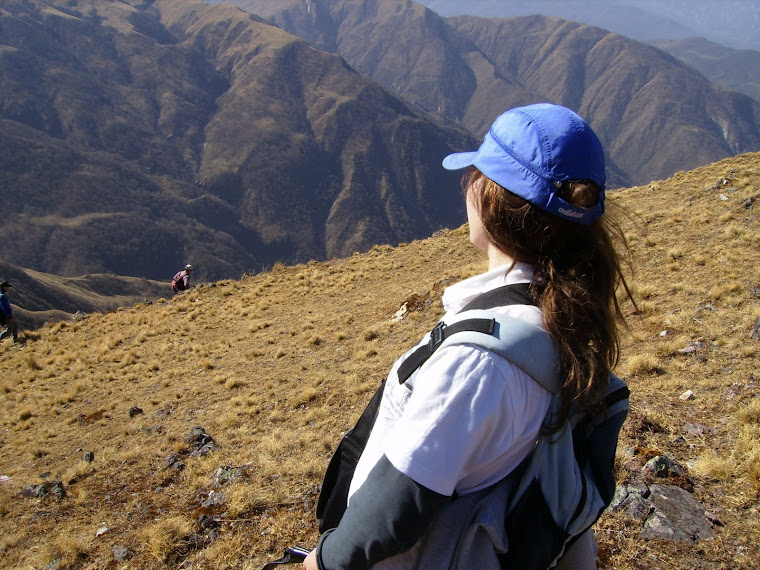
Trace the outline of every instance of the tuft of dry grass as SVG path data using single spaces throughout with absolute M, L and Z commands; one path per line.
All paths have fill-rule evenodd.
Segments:
M 702 477 L 725 483 L 730 482 L 734 475 L 736 464 L 731 457 L 720 456 L 715 450 L 708 450 L 694 461 L 691 466 L 694 473 Z
M 744 406 L 737 411 L 737 417 L 740 425 L 760 430 L 760 399 L 753 399 L 748 405 Z
M 54 537 L 52 541 L 45 542 L 41 550 L 42 560 L 46 565 L 54 565 L 62 568 L 73 567 L 77 564 L 81 564 L 88 556 L 88 552 L 90 541 L 80 534 L 76 533 L 61 532 Z
M 626 360 L 626 369 L 631 376 L 647 376 L 661 373 L 662 371 L 659 359 L 654 355 L 650 354 L 635 354 Z
M 379 337 L 379 331 L 375 328 L 366 328 L 362 333 L 362 337 L 365 341 L 369 342 L 375 340 Z
M 193 524 L 187 518 L 179 516 L 174 516 L 161 519 L 143 529 L 141 536 L 148 554 L 159 561 L 167 563 L 172 561 L 175 557 L 184 540 L 190 535 L 193 529 Z

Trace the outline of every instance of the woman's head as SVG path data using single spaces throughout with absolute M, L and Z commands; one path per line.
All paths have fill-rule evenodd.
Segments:
M 615 293 L 619 283 L 625 285 L 614 243 L 617 238 L 625 246 L 621 229 L 604 211 L 604 159 L 601 145 L 590 127 L 570 110 L 553 105 L 536 105 L 510 111 L 496 119 L 478 152 L 451 155 L 443 161 L 447 168 L 472 166 L 464 182 L 473 243 L 481 249 L 492 246 L 514 261 L 534 265 L 533 294 L 544 315 L 544 323 L 558 348 L 566 379 L 563 389 L 567 406 L 574 401 L 585 403 L 599 390 L 619 355 L 617 320 L 622 317 Z
M 486 241 L 513 260 L 538 265 L 542 257 L 553 257 L 559 264 L 571 263 L 578 253 L 594 245 L 596 233 L 603 232 L 603 217 L 586 224 L 580 224 L 549 213 L 510 191 L 486 176 L 478 168 L 472 167 L 463 182 L 473 243 L 481 249 L 485 249 Z M 557 197 L 580 210 L 599 203 L 602 192 L 595 182 L 588 180 L 564 182 L 556 191 Z

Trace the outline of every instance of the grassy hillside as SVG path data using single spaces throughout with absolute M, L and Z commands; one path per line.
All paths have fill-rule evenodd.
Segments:
M 4 568 L 41 568 L 57 560 L 57 568 L 259 568 L 291 544 L 313 545 L 317 539 L 314 510 L 323 471 L 339 436 L 352 425 L 391 362 L 441 316 L 440 294 L 446 285 L 484 270 L 485 262 L 468 243 L 466 227 L 394 248 L 377 246 L 368 253 L 330 262 L 314 262 L 200 287 L 180 296 L 42 328 L 22 347 L 0 344 L 4 375 L 0 381 L 0 546 Z M 664 452 L 686 470 L 688 477 L 668 483 L 690 487 L 716 520 L 716 539 L 693 545 L 639 539 L 641 524 L 621 513 L 606 513 L 596 528 L 603 568 L 753 568 L 760 557 L 760 380 L 757 369 L 760 342 L 749 337 L 760 312 L 760 154 L 746 154 L 645 186 L 615 191 L 613 198 L 630 215 L 623 221 L 631 244 L 639 311 L 626 304 L 630 328 L 623 338 L 623 358 L 617 372 L 630 383 L 632 412 L 621 441 L 618 466 L 619 482 L 640 480 L 643 460 Z M 200 426 L 217 444 L 205 454 L 199 444 L 210 443 L 195 428 Z M 405 302 L 415 309 L 398 321 L 393 317 Z M 691 401 L 679 398 L 688 389 L 695 393 Z M 698 435 L 688 425 L 704 426 Z M 120 566 L 114 555 L 129 559 Z

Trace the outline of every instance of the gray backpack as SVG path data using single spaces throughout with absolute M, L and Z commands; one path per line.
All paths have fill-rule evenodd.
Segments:
M 533 449 L 520 465 L 494 486 L 479 492 L 457 498 L 438 515 L 419 554 L 418 568 L 438 568 L 441 560 L 451 560 L 453 568 L 479 568 L 542 569 L 554 566 L 570 545 L 595 523 L 612 500 L 615 489 L 614 462 L 619 432 L 629 410 L 629 389 L 617 376 L 611 373 L 601 401 L 590 410 L 574 409 L 565 424 L 557 431 L 548 430 L 539 436 Z M 460 328 L 468 321 L 494 322 L 492 333 L 462 330 L 448 336 L 436 348 L 453 344 L 477 344 L 508 359 L 553 393 L 554 397 L 544 421 L 545 426 L 555 425 L 561 403 L 558 359 L 549 335 L 544 330 L 521 321 L 485 310 L 474 310 L 459 315 L 463 318 L 446 325 Z M 489 549 L 482 545 L 493 544 L 493 555 L 498 561 L 479 560 L 477 567 L 472 564 Z

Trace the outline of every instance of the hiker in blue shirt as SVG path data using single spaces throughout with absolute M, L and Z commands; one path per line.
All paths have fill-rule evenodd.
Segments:
M 558 105 L 538 104 L 509 110 L 495 120 L 478 151 L 447 155 L 442 164 L 448 170 L 467 169 L 463 183 L 471 243 L 487 256 L 488 271 L 447 288 L 443 295 L 446 322 L 476 298 L 505 285 L 527 284 L 531 303 L 500 306 L 491 310 L 548 331 L 557 353 L 562 377 L 560 421 L 564 424 L 572 403 L 583 406 L 601 393 L 619 356 L 617 322 L 623 318 L 616 296 L 616 287 L 625 283 L 613 239 L 625 241 L 619 226 L 605 214 L 605 163 L 602 145 L 590 127 L 575 113 Z M 469 544 L 454 544 L 460 527 L 471 519 L 440 520 L 458 500 L 493 486 L 516 468 L 532 449 L 542 429 L 553 395 L 511 361 L 482 347 L 465 343 L 440 347 L 417 371 L 412 387 L 398 379 L 403 356 L 393 366 L 384 387 L 379 412 L 350 483 L 348 507 L 336 527 L 326 531 L 303 563 L 304 570 L 417 569 L 499 569 L 497 537 L 478 530 Z M 563 555 L 556 568 L 583 570 L 596 568 L 596 545 L 592 530 L 585 531 Z M 543 535 L 535 534 L 535 548 L 541 548 Z M 469 550 L 465 558 L 456 549 L 461 547 Z
M 8 281 L 3 281 L 0 285 L 0 321 L 1 319 L 0 325 L 5 325 L 5 327 L 0 334 L 0 340 L 2 340 L 9 336 L 12 336 L 14 343 L 18 341 L 18 326 L 16 320 L 13 316 L 13 312 L 7 293 L 8 289 L 12 287 Z

